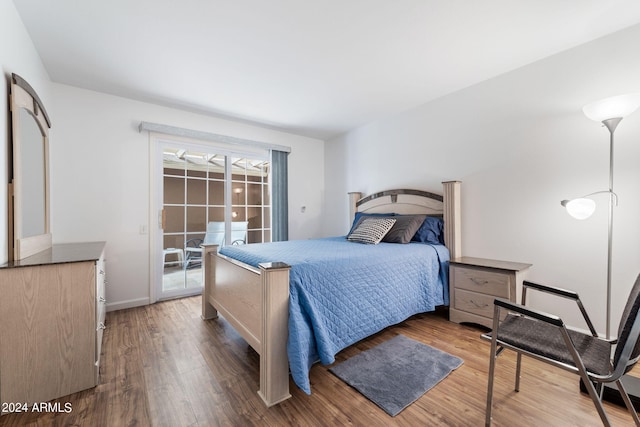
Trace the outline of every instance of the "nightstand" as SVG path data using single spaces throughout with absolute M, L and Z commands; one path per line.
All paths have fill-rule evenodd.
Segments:
M 522 282 L 527 271 L 531 264 L 495 260 L 469 257 L 462 257 L 450 260 L 450 307 L 449 312 L 450 320 L 457 323 L 469 322 L 492 328 L 494 306 L 493 302 L 496 296 L 520 303 L 521 299 Z

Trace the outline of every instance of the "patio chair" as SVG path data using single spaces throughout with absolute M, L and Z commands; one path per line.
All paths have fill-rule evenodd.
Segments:
M 185 259 L 184 264 L 185 268 L 201 265 L 202 257 L 202 244 L 216 244 L 220 246 L 225 246 L 225 222 L 208 222 L 204 240 L 196 238 L 185 241 Z M 231 240 L 231 244 L 237 245 L 246 243 L 246 239 L 248 222 L 232 222 Z

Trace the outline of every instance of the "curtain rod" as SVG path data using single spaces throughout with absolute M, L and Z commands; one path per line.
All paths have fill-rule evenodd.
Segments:
M 291 147 L 240 138 L 224 135 L 172 126 L 142 121 L 139 126 L 139 132 L 145 131 L 156 132 L 174 136 L 185 137 L 215 142 L 220 142 L 235 145 L 251 146 L 259 148 L 291 153 Z

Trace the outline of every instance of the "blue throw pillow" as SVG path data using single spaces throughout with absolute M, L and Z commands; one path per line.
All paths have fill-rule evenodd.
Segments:
M 414 241 L 425 243 L 438 244 L 444 245 L 444 224 L 442 218 L 431 217 L 427 216 L 422 224 L 412 239 Z

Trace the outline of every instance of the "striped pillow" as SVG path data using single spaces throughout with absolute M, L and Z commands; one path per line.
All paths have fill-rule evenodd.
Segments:
M 369 217 L 362 220 L 352 232 L 347 236 L 347 240 L 360 243 L 371 244 L 378 244 L 394 225 L 396 221 L 396 219 L 386 217 L 382 218 Z

